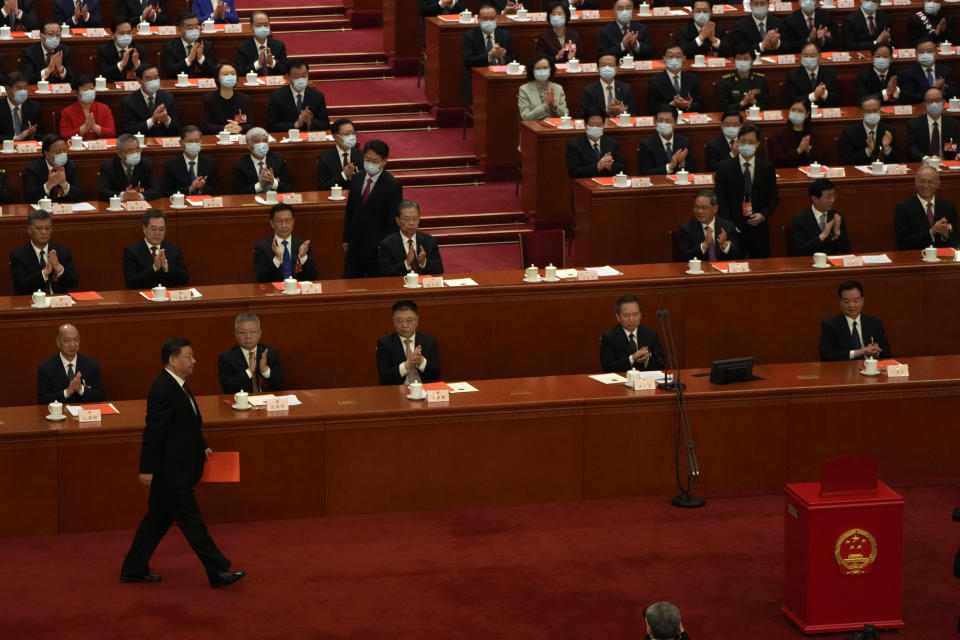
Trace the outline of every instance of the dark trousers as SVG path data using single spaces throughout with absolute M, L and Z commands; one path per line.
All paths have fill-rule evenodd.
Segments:
M 379 276 L 378 247 L 377 241 L 368 239 L 349 241 L 348 248 L 344 260 L 343 278 L 347 279 Z
M 744 251 L 748 257 L 752 259 L 767 258 L 770 254 L 769 243 L 769 225 L 766 221 L 756 226 L 749 226 L 744 219 L 739 226 L 742 244 Z
M 220 552 L 206 528 L 192 488 L 179 488 L 165 487 L 153 482 L 150 488 L 147 513 L 140 524 L 122 567 L 122 574 L 135 577 L 149 573 L 149 561 L 159 543 L 173 522 L 177 523 L 191 547 L 203 564 L 208 576 L 212 579 L 216 572 L 229 569 L 231 562 Z

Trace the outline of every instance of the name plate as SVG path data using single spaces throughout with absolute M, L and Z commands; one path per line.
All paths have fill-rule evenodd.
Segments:
M 913 48 L 905 48 L 903 49 L 897 49 L 895 53 L 895 57 L 899 59 L 914 58 L 916 57 L 916 50 Z M 895 4 L 908 5 L 910 1 L 898 2 L 895 0 Z
M 158 26 L 158 35 L 165 36 L 173 36 L 177 35 L 177 26 Z
M 286 204 L 302 204 L 302 193 L 289 193 L 282 196 L 282 202 Z
M 634 118 L 635 126 L 650 127 L 654 126 L 654 116 L 639 116 Z
M 887 375 L 889 377 L 909 377 L 909 365 L 905 364 L 898 364 L 894 365 L 888 365 L 886 369 Z
M 180 139 L 177 137 L 162 137 L 160 139 L 162 148 L 167 148 L 172 147 L 176 148 L 180 147 Z
M 106 140 L 102 139 L 97 139 L 86 141 L 88 151 L 89 150 L 104 150 L 108 148 L 108 144 Z
M 713 174 L 693 174 L 693 184 L 698 185 L 712 185 L 714 182 L 714 178 Z
M 23 143 L 16 145 L 16 149 L 18 153 L 33 153 L 37 151 L 37 142 L 29 142 L 27 143 Z
M 71 85 L 68 83 L 56 83 L 50 85 L 51 93 L 56 94 L 66 94 L 71 93 L 72 89 Z
M 591 281 L 600 279 L 597 272 L 589 270 L 577 270 L 577 281 Z
M 767 120 L 782 120 L 783 118 L 782 111 L 778 110 L 766 110 L 762 112 L 762 119 L 766 121 Z
M 652 183 L 649 177 L 641 177 L 637 178 L 630 178 L 630 186 L 634 188 L 643 187 L 653 187 Z
M 80 409 L 78 418 L 80 423 L 101 422 L 101 409 L 89 409 L 91 410 Z
M 723 14 L 725 10 L 725 5 L 719 4 L 718 5 L 714 5 L 712 8 L 712 13 L 715 14 Z
M 582 72 L 589 73 L 598 72 L 598 63 L 581 63 L 580 66 Z
M 266 401 L 266 411 L 270 412 L 277 411 L 284 411 L 288 410 L 288 399 L 285 395 L 284 397 L 272 398 L 268 398 Z
M 188 301 L 192 299 L 192 293 L 190 289 L 181 289 L 177 290 L 168 290 L 170 301 Z
M 133 200 L 124 202 L 124 208 L 128 211 L 144 211 L 150 208 L 150 206 L 148 202 L 144 200 Z
M 64 308 L 71 307 L 73 303 L 72 298 L 68 295 L 60 295 L 56 296 L 52 296 L 48 297 L 49 304 L 50 308 Z
M 842 263 L 842 267 L 863 267 L 863 260 L 862 256 L 843 256 Z
M 203 208 L 221 208 L 224 206 L 222 197 L 219 196 L 207 198 L 203 200 Z
M 837 118 L 842 117 L 842 108 L 822 108 L 821 113 L 822 117 L 827 118 Z
M 792 3 L 788 2 L 774 2 L 774 11 L 783 12 L 788 12 L 792 11 Z
M 440 390 L 428 390 L 426 393 L 426 399 L 428 403 L 437 402 L 449 402 L 449 390 L 444 389 Z
M 796 58 L 795 54 L 783 54 L 777 56 L 777 64 L 796 64 Z
M 434 277 L 426 276 L 422 278 L 421 284 L 423 288 L 441 288 L 443 285 L 443 277 Z
M 322 294 L 322 284 L 317 282 L 300 282 L 300 288 L 301 294 L 307 295 L 308 294 Z
M 599 19 L 600 15 L 598 10 L 582 10 L 581 13 L 583 19 Z M 543 19 L 546 19 L 545 15 Z
M 73 203 L 56 203 L 52 205 L 52 214 L 58 214 L 73 213 Z
M 634 62 L 633 68 L 637 70 L 653 70 L 652 61 L 648 60 L 640 60 Z
M 711 121 L 710 117 L 706 114 L 689 114 L 688 120 L 690 124 L 702 124 L 707 123 Z
M 826 170 L 826 177 L 830 178 L 834 178 L 845 177 L 845 167 L 828 167 Z
M 717 57 L 707 58 L 707 64 L 708 68 L 725 67 L 728 61 L 724 58 Z
M 266 86 L 274 86 L 285 85 L 287 82 L 283 75 L 273 75 L 271 76 L 266 76 L 265 78 Z
M 749 264 L 748 262 L 730 262 L 728 266 L 728 273 L 745 273 L 750 271 Z
M 224 25 L 224 33 L 242 33 L 242 25 L 238 23 L 239 24 L 231 24 L 229 23 Z
M 894 165 L 887 165 L 886 175 L 906 175 L 908 172 L 908 167 L 903 164 L 896 164 Z
M 670 16 L 670 7 L 653 7 L 653 16 Z
M 853 0 L 838 0 L 837 4 L 838 8 L 846 9 L 850 9 L 854 7 L 854 4 Z
M 894 105 L 894 115 L 912 115 L 913 111 L 913 105 Z
M 540 22 L 544 22 L 547 20 L 547 16 L 546 12 L 528 12 L 528 17 L 531 21 Z
M 651 378 L 634 378 L 632 385 L 633 390 L 641 391 L 656 390 L 656 381 Z
M 85 34 L 86 37 L 106 37 L 106 32 L 104 28 L 87 28 Z
M 321 142 L 326 141 L 327 137 L 325 132 L 317 131 L 311 131 L 307 133 L 307 141 L 312 142 Z
M 126 91 L 136 91 L 140 89 L 140 82 L 133 80 L 129 81 L 125 81 L 121 83 L 121 88 Z

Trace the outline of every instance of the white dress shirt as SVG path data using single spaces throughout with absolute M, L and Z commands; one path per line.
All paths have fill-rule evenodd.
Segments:
M 863 338 L 863 329 L 860 314 L 855 318 L 850 318 L 849 316 L 845 316 L 848 327 L 848 331 L 852 336 L 853 330 L 853 324 L 855 320 L 857 323 L 857 335 L 859 336 L 861 345 L 864 346 L 866 345 Z M 855 350 L 850 350 L 848 356 L 851 360 L 856 358 Z
M 246 363 L 248 363 L 248 366 L 252 355 L 255 369 L 259 367 L 259 362 L 256 353 L 256 348 L 252 350 L 248 350 L 242 347 L 240 347 Z M 270 379 L 271 370 L 267 367 L 266 372 L 261 372 L 262 377 L 265 379 Z M 253 379 L 253 371 L 247 367 L 246 372 L 249 379 Z
M 405 356 L 406 356 L 406 343 L 408 339 L 410 342 L 411 351 L 415 351 L 416 347 L 416 334 L 414 333 L 408 338 L 404 338 L 398 334 Z M 401 377 L 405 378 L 407 374 L 407 370 L 405 362 L 400 363 L 398 370 Z M 427 358 L 423 355 L 421 362 L 416 368 L 422 373 L 425 369 L 427 364 Z
M 625 328 L 621 327 L 625 334 L 627 338 L 628 346 L 631 335 L 634 339 L 634 343 L 637 345 L 638 351 L 641 347 L 639 344 L 639 338 L 635 329 L 633 332 L 628 332 Z M 636 362 L 634 358 L 634 353 L 628 354 L 628 359 L 632 366 Z M 649 355 L 646 360 L 649 361 Z
M 72 364 L 73 368 L 74 376 L 79 372 L 78 364 L 77 360 L 78 360 L 77 356 L 74 356 L 73 360 L 67 360 L 61 351 L 59 355 L 65 374 L 69 373 L 68 367 Z M 68 376 L 68 388 L 65 388 L 63 392 L 63 397 L 65 401 L 71 394 L 68 390 L 70 380 Z M 83 396 L 85 392 L 85 384 L 81 384 L 80 389 L 77 393 L 81 396 Z
M 45 264 L 49 264 L 49 244 L 46 244 L 41 247 L 37 247 L 37 245 L 31 242 L 31 246 L 39 263 L 40 256 L 40 252 L 44 251 L 44 260 Z M 61 263 L 58 271 L 56 272 L 57 276 L 61 275 L 65 269 Z M 45 283 L 49 278 L 43 274 L 41 269 L 41 276 Z
M 63 194 L 66 195 L 70 192 L 70 185 L 68 182 L 63 185 Z M 48 171 L 48 180 L 50 173 L 52 173 L 55 167 L 48 162 L 46 162 L 47 167 Z M 46 195 L 50 195 L 50 191 L 45 181 L 43 188 Z
M 181 42 L 184 49 L 185 59 L 184 57 L 184 62 L 188 64 L 187 59 L 188 55 L 187 52 L 189 47 L 200 47 L 201 52 L 199 56 L 196 60 L 197 64 L 201 64 L 202 65 L 205 60 L 205 56 L 203 52 L 204 47 L 201 40 L 199 39 L 194 43 L 190 43 L 181 37 Z M 192 51 L 192 48 L 189 50 Z
M 291 265 L 294 260 L 298 261 L 301 265 L 305 264 L 308 258 L 307 256 L 300 257 L 294 254 L 293 245 L 293 237 L 292 235 L 287 238 L 282 238 L 276 235 L 275 234 L 274 240 L 279 248 L 283 249 L 282 243 L 285 239 L 288 243 L 288 249 L 291 255 Z M 278 259 L 274 254 L 273 262 L 275 267 L 280 268 L 283 260 Z
M 806 74 L 808 78 L 812 73 L 815 77 L 818 84 L 820 82 L 819 75 L 819 64 L 814 70 L 810 71 L 805 68 L 802 68 Z M 814 85 L 814 90 L 809 93 L 807 97 L 811 103 L 815 103 L 814 95 L 817 84 Z M 829 90 L 825 88 L 824 92 L 823 99 L 826 100 L 829 94 Z
M 261 48 L 267 46 L 267 39 L 261 42 L 254 37 L 254 42 L 258 57 L 255 61 L 253 66 L 255 71 L 259 72 L 262 66 L 259 61 L 259 55 Z M 267 68 L 272 68 L 276 63 L 276 59 L 274 59 L 274 64 Z
M 716 229 L 716 216 L 709 223 L 701 225 L 704 231 L 704 235 L 706 238 L 706 229 L 710 229 L 713 235 L 714 243 L 720 248 L 721 252 L 725 254 L 728 253 L 732 245 L 732 241 L 728 238 L 725 245 L 719 245 Z M 704 241 L 701 245 L 701 250 L 705 255 L 709 247 L 706 246 Z
M 262 188 L 259 179 L 259 165 L 262 161 L 264 170 L 268 169 L 267 156 L 265 156 L 261 159 L 256 158 L 251 152 L 250 157 L 256 171 L 258 171 L 258 179 L 255 183 L 254 189 L 255 193 L 262 193 L 271 190 L 277 190 L 279 182 L 278 178 L 275 176 L 273 181 L 267 189 Z

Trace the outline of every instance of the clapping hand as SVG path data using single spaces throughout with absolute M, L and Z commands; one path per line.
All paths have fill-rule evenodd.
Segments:
M 188 191 L 191 194 L 201 193 L 204 189 L 207 178 L 206 176 L 199 176 L 190 184 Z
M 272 169 L 266 166 L 259 178 L 259 183 L 262 189 L 265 189 L 272 185 L 275 179 Z
M 598 171 L 602 172 L 611 168 L 614 162 L 613 156 L 608 152 L 602 156 L 597 165 Z
M 309 128 L 312 121 L 313 117 L 312 111 L 308 107 L 304 107 L 301 111 L 295 124 L 295 128 Z
M 406 368 L 409 371 L 415 368 L 419 367 L 423 360 L 422 351 L 421 346 L 417 346 L 412 352 L 405 362 Z
M 306 240 L 300 245 L 298 252 L 298 256 L 301 260 L 307 257 L 310 244 L 310 240 Z

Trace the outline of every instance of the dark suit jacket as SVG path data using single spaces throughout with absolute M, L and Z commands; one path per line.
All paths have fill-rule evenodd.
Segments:
M 821 332 L 819 340 L 819 354 L 821 361 L 849 361 L 849 352 L 854 349 L 852 342 L 852 337 L 846 317 L 842 314 L 838 314 L 821 322 Z M 881 347 L 880 358 L 891 358 L 892 354 L 886 337 L 882 321 L 877 317 L 861 313 L 859 320 L 860 324 L 860 333 L 864 344 L 869 344 L 872 338 Z
M 103 24 L 101 19 L 100 0 L 84 0 L 88 13 L 88 18 L 84 21 L 81 17 L 81 21 L 75 24 L 73 21 L 75 9 L 73 0 L 56 0 L 54 10 L 54 17 L 58 23 L 62 24 L 66 23 L 73 28 L 99 27 Z
M 299 114 L 290 86 L 284 86 L 272 92 L 267 102 L 267 130 L 274 132 L 285 132 L 289 129 L 294 127 Z M 307 130 L 324 131 L 330 128 L 328 113 L 323 93 L 309 85 L 304 91 L 304 107 L 311 110 L 313 118 L 309 127 L 301 127 L 301 130 Z
M 915 47 L 919 39 L 924 36 L 928 36 L 934 39 L 938 44 L 944 41 L 957 42 L 957 34 L 953 18 L 944 11 L 942 6 L 941 11 L 933 17 L 927 16 L 933 27 L 936 27 L 942 18 L 946 20 L 946 27 L 943 33 L 939 34 L 929 30 L 926 27 L 915 14 L 910 17 L 907 23 L 908 38 L 908 42 L 906 46 Z
M 699 31 L 691 18 L 679 31 L 677 37 L 679 43 L 684 53 L 685 57 L 692 59 L 695 55 L 700 54 L 707 56 L 726 57 L 730 57 L 734 54 L 731 46 L 730 39 L 727 35 L 726 30 L 717 25 L 717 37 L 720 38 L 720 45 L 719 49 L 715 49 L 712 42 L 708 41 L 704 41 L 702 45 L 697 45 L 696 39 L 699 35 Z
M 580 105 L 581 115 L 588 113 L 606 113 L 606 100 L 605 95 L 606 89 L 601 80 L 597 80 L 583 88 Z M 630 84 L 614 79 L 614 97 L 626 106 L 627 111 L 632 115 L 637 115 L 636 106 Z
M 784 27 L 781 33 L 782 37 L 789 41 L 790 45 L 789 51 L 799 52 L 809 39 L 809 31 L 805 16 L 799 8 L 784 18 Z M 817 28 L 825 26 L 830 29 L 832 35 L 837 31 L 829 12 L 823 9 L 817 8 L 814 12 L 814 23 Z M 831 37 L 826 39 L 821 47 L 822 51 L 834 51 L 840 39 Z
M 22 124 L 25 129 L 30 124 L 36 124 L 38 125 L 34 138 L 39 139 L 45 128 L 42 123 L 40 107 L 36 101 L 28 99 L 20 106 Z M 13 119 L 8 100 L 4 97 L 0 97 L 0 140 L 12 139 L 14 136 Z
M 203 470 L 207 445 L 202 433 L 202 416 L 196 402 L 168 371 L 164 370 L 158 376 L 152 385 L 147 397 L 146 419 L 139 465 L 139 474 L 153 474 L 153 482 L 166 487 L 181 488 L 191 488 L 200 480 Z
M 253 194 L 259 179 L 258 171 L 249 153 L 235 162 L 232 167 L 232 173 L 233 193 L 238 194 Z M 285 193 L 293 191 L 292 179 L 286 161 L 281 155 L 268 151 L 265 160 L 266 166 L 272 170 L 276 179 L 278 180 L 277 191 Z
M 70 384 L 59 353 L 38 365 L 37 373 L 37 404 L 48 404 L 56 400 L 62 403 L 92 403 L 101 402 L 106 399 L 101 378 L 100 368 L 96 360 L 81 354 L 77 354 L 76 363 L 76 371 L 82 374 L 82 381 L 85 388 L 82 396 L 76 392 L 64 399 L 63 392 Z
M 620 373 L 625 372 L 632 368 L 640 370 L 661 370 L 665 368 L 665 360 L 657 332 L 653 329 L 642 325 L 638 326 L 636 333 L 638 349 L 647 346 L 651 354 L 646 366 L 639 362 L 630 363 L 629 358 L 632 354 L 625 331 L 621 326 L 617 325 L 603 334 L 600 343 L 600 359 L 604 373 Z
M 8 184 L 5 170 L 0 170 L 0 204 L 9 204 L 11 201 L 11 195 Z
M 858 100 L 868 95 L 878 94 L 882 96 L 882 91 L 887 88 L 887 83 L 893 74 L 898 76 L 898 87 L 900 86 L 902 69 L 899 70 L 892 67 L 888 69 L 884 80 L 882 83 L 875 69 L 871 67 L 858 72 L 856 78 L 856 90 Z M 894 100 L 885 100 L 883 104 L 891 104 L 903 102 L 904 95 L 902 87 L 898 98 Z
M 382 175 L 378 178 L 369 194 L 366 205 L 362 203 L 362 191 L 364 186 L 365 174 L 355 174 L 349 185 L 349 195 L 347 200 L 342 241 L 351 245 L 351 251 L 359 251 L 365 264 L 370 265 L 373 270 L 377 270 L 379 241 L 389 234 L 397 231 L 395 219 L 398 213 L 398 207 L 402 197 L 402 187 L 395 177 L 382 169 Z
M 160 186 L 154 174 L 153 162 L 145 156 L 141 158 L 140 163 L 134 168 L 132 179 L 128 182 L 125 170 L 119 157 L 115 156 L 100 164 L 99 189 L 99 201 L 109 202 L 109 198 L 114 195 L 121 194 L 130 185 L 141 187 L 144 199 L 149 201 L 160 197 L 161 193 Z
M 162 187 L 162 192 L 164 196 L 168 197 L 179 191 L 185 196 L 189 195 L 189 188 L 192 181 L 189 175 L 183 154 L 178 154 L 165 161 L 163 168 Z M 201 152 L 197 157 L 196 176 L 208 176 L 201 194 L 206 195 L 215 195 L 219 194 L 218 185 L 218 173 L 217 164 L 211 156 Z
M 41 274 L 40 264 L 30 242 L 11 250 L 9 261 L 9 269 L 12 281 L 14 295 L 29 295 L 38 290 L 47 290 Z M 50 241 L 47 246 L 47 250 L 55 250 L 59 261 L 64 268 L 63 272 L 60 277 L 49 281 L 53 294 L 64 294 L 77 285 L 79 278 L 73 264 L 71 250 L 67 247 Z
M 733 47 L 734 51 L 749 49 L 758 50 L 762 37 L 751 14 L 742 18 L 735 23 L 733 33 Z M 783 20 L 769 13 L 765 22 L 766 31 L 778 29 L 781 37 L 778 49 L 764 51 L 765 55 L 789 52 L 790 43 L 785 34 L 785 26 Z
M 28 165 L 24 174 L 24 189 L 27 203 L 35 203 L 47 196 L 44 191 L 44 186 L 49 176 L 45 157 L 42 156 Z M 64 167 L 67 181 L 70 185 L 69 194 L 56 198 L 50 196 L 54 202 L 80 202 L 84 200 L 84 195 L 81 184 L 77 177 L 77 164 L 70 159 Z
M 162 65 L 165 78 L 176 79 L 178 73 L 185 72 L 192 78 L 205 77 L 212 77 L 214 73 L 214 61 L 213 44 L 211 40 L 202 38 L 193 44 L 196 46 L 202 43 L 204 60 L 202 64 L 195 61 L 188 65 L 186 61 L 186 50 L 180 36 L 167 40 L 162 49 Z
M 811 84 L 808 71 L 801 66 L 790 70 L 786 75 L 786 98 L 784 106 L 788 108 L 793 101 L 799 98 L 806 98 L 816 87 Z M 841 99 L 836 71 L 829 67 L 821 64 L 817 70 L 817 84 L 824 83 L 828 92 L 825 100 L 817 103 L 819 107 L 833 107 L 840 106 Z
M 380 276 L 402 276 L 409 272 L 405 265 L 407 253 L 406 241 L 398 231 L 385 236 L 380 242 L 379 252 Z M 418 256 L 421 248 L 426 252 L 426 267 L 420 268 L 418 262 L 416 266 L 420 273 L 427 275 L 441 275 L 444 271 L 441 257 L 436 239 L 431 235 L 417 231 L 415 241 L 415 252 Z
M 35 85 L 41 78 L 41 72 L 46 66 L 45 57 L 46 53 L 41 44 L 38 42 L 23 49 L 20 58 L 21 70 L 27 77 L 30 84 Z M 54 52 L 63 52 L 63 58 L 62 62 L 66 75 L 60 78 L 48 76 L 47 80 L 52 83 L 57 82 L 67 82 L 72 78 L 73 70 L 71 48 L 62 43 Z
M 132 60 L 128 62 L 123 71 L 117 68 L 120 58 L 115 42 L 112 40 L 98 47 L 97 62 L 100 74 L 110 82 L 118 82 L 136 79 L 135 74 L 137 68 L 133 66 Z M 133 41 L 129 47 L 138 52 L 141 65 L 147 61 L 145 50 L 140 43 Z M 128 71 L 131 76 L 128 78 Z
M 466 6 L 462 0 L 458 0 L 450 7 L 441 7 L 437 0 L 419 0 L 419 13 L 423 17 L 437 16 L 443 14 L 447 15 L 452 14 L 458 14 L 466 10 Z
M 579 39 L 578 31 L 567 28 L 565 34 L 565 41 L 561 43 L 552 27 L 548 27 L 538 35 L 535 44 L 535 56 L 545 55 L 556 61 L 556 55 L 563 49 L 567 42 L 571 42 L 575 45 L 578 45 Z M 568 54 L 566 54 L 558 61 L 561 62 L 568 60 Z
M 622 50 L 623 31 L 619 23 L 615 20 L 600 28 L 598 35 L 598 54 L 610 53 L 616 55 L 618 59 L 630 53 L 637 59 L 650 59 L 653 54 L 653 49 L 647 29 L 641 21 L 631 20 L 627 30 L 637 32 L 637 47 L 632 51 L 626 51 Z
M 235 61 L 238 74 L 241 77 L 254 70 L 254 63 L 259 59 L 259 51 L 255 39 L 251 37 L 245 40 L 236 48 Z M 283 42 L 270 36 L 266 39 L 266 46 L 270 49 L 275 61 L 274 67 L 270 68 L 262 67 L 258 72 L 260 76 L 271 75 L 284 75 L 287 71 L 287 51 Z
M 708 259 L 708 255 L 702 251 L 701 245 L 705 237 L 702 224 L 694 218 L 689 218 L 678 227 L 676 243 L 680 261 L 687 261 L 696 258 L 704 261 Z M 717 260 L 738 260 L 743 258 L 743 252 L 740 243 L 740 239 L 735 226 L 732 222 L 722 219 L 718 215 L 715 219 L 714 227 L 715 231 L 715 240 L 721 229 L 726 231 L 728 240 L 732 243 L 729 251 L 725 254 L 717 245 Z
M 776 167 L 797 167 L 820 161 L 822 157 L 815 127 L 810 125 L 810 120 L 804 130 L 799 132 L 794 130 L 792 125 L 788 122 L 774 130 L 768 136 L 767 144 L 769 160 L 773 162 Z M 797 151 L 800 142 L 806 135 L 810 135 L 810 149 L 801 155 Z
M 670 103 L 677 94 L 667 70 L 649 77 L 647 84 L 647 113 L 654 116 L 660 105 Z M 704 106 L 698 78 L 696 74 L 688 71 L 682 71 L 680 75 L 680 83 L 681 89 L 679 93 L 681 97 L 692 100 L 691 105 L 686 111 L 692 111 L 697 112 L 702 111 Z
M 901 92 L 901 102 L 908 104 L 920 104 L 924 102 L 924 95 L 930 86 L 924 71 L 919 63 L 915 63 L 898 73 L 898 86 Z M 937 61 L 934 66 L 934 78 L 944 78 L 944 84 L 943 88 L 946 99 L 960 95 L 951 69 Z
M 349 182 L 344 178 L 342 168 L 343 167 L 338 149 L 334 146 L 319 156 L 318 161 L 318 190 L 328 190 L 334 185 L 346 188 Z M 349 159 L 357 168 L 358 173 L 363 173 L 363 153 L 359 147 L 355 146 L 349 152 Z
M 638 161 L 640 173 L 644 175 L 662 175 L 667 173 L 665 165 L 670 161 L 658 133 L 652 133 L 641 141 L 638 150 Z M 684 149 L 688 149 L 688 153 L 684 167 L 688 172 L 696 171 L 696 163 L 692 152 L 690 139 L 674 131 L 673 138 L 673 148 L 674 152 Z
M 463 75 L 461 95 L 465 105 L 472 104 L 472 91 L 471 68 L 476 67 L 486 67 L 491 65 L 486 47 L 486 37 L 478 26 L 464 32 L 462 43 L 462 59 L 465 67 Z M 503 28 L 497 28 L 493 34 L 494 42 L 506 50 L 505 59 L 500 61 L 503 65 L 516 60 L 516 54 L 509 31 Z
M 31 31 L 39 28 L 37 16 L 34 5 L 34 0 L 18 0 L 18 6 L 22 13 L 19 19 L 12 15 L 8 15 L 4 21 L 0 15 L 0 22 L 15 31 L 18 23 L 23 26 L 21 30 L 27 31 Z
M 199 127 L 204 135 L 215 135 L 223 130 L 228 120 L 233 119 L 242 120 L 235 117 L 237 113 L 245 114 L 247 122 L 238 122 L 244 134 L 254 126 L 254 116 L 252 102 L 250 96 L 239 91 L 235 91 L 232 99 L 229 103 L 221 98 L 219 90 L 214 90 L 204 94 L 202 101 L 202 107 Z
M 875 37 L 870 35 L 866 19 L 859 7 L 857 10 L 847 13 L 843 25 L 843 33 L 844 49 L 849 50 L 860 51 L 873 49 Z M 877 10 L 874 16 L 877 36 L 886 29 L 892 27 L 889 15 L 882 11 Z M 893 40 L 893 33 L 891 28 L 891 40 Z
M 130 93 L 123 99 L 121 107 L 121 119 L 123 132 L 134 134 L 139 132 L 147 136 L 161 137 L 179 135 L 180 127 L 178 122 L 175 99 L 171 93 L 163 90 L 158 90 L 154 97 L 157 105 L 164 104 L 170 119 L 169 124 L 163 125 L 155 122 L 152 128 L 147 128 L 147 120 L 153 116 L 141 91 L 137 90 Z
M 378 374 L 380 385 L 398 385 L 404 383 L 404 378 L 399 375 L 399 365 L 406 361 L 404 346 L 398 334 L 393 333 L 379 339 L 377 344 L 376 355 Z M 420 372 L 421 382 L 426 383 L 438 380 L 440 376 L 439 350 L 437 341 L 433 336 L 417 331 L 414 337 L 414 347 L 421 346 L 421 352 L 427 362 L 424 370 Z
M 731 147 L 730 143 L 725 136 L 722 134 L 706 142 L 705 151 L 708 171 L 714 172 L 720 162 L 731 159 L 730 151 Z
M 614 162 L 611 168 L 602 172 L 597 171 L 597 160 L 593 151 L 592 144 L 584 134 L 571 138 L 566 145 L 565 157 L 568 173 L 571 178 L 581 178 L 605 176 L 612 176 L 622 172 L 626 172 L 626 164 L 619 150 L 618 142 L 613 136 L 603 135 L 599 141 L 601 156 L 609 153 L 613 156 Z
M 217 365 L 218 375 L 223 393 L 233 394 L 242 390 L 251 394 L 253 390 L 253 381 L 247 373 L 249 363 L 245 360 L 240 345 L 235 345 L 219 355 Z M 261 392 L 268 392 L 280 391 L 284 389 L 284 382 L 283 371 L 277 350 L 267 345 L 258 344 L 256 348 L 256 367 L 255 372 Z M 264 378 L 259 369 L 259 363 L 265 348 L 267 352 L 267 363 L 270 370 L 270 378 Z
M 938 221 L 945 217 L 953 228 L 947 239 L 937 235 L 935 241 L 930 239 L 930 227 L 924 208 L 916 195 L 895 205 L 894 224 L 898 250 L 921 250 L 929 246 L 957 248 L 960 241 L 958 234 L 958 218 L 956 206 L 952 202 L 936 197 L 934 204 L 934 220 Z
M 789 231 L 790 235 L 790 254 L 795 255 L 812 255 L 818 252 L 822 252 L 830 255 L 847 254 L 850 250 L 850 241 L 846 224 L 846 218 L 841 215 L 841 233 L 839 238 L 835 238 L 831 235 L 826 241 L 821 241 L 819 237 L 821 232 L 811 206 L 803 211 L 797 214 L 792 218 Z M 827 222 L 831 221 L 839 211 L 831 210 L 827 214 Z
M 908 119 L 906 124 L 907 136 L 907 162 L 921 162 L 923 157 L 929 154 L 931 137 L 926 114 Z M 960 122 L 953 118 L 943 115 L 940 119 L 940 135 L 941 145 L 953 143 L 960 144 Z M 954 160 L 957 156 L 957 151 L 948 151 L 944 149 L 941 156 L 946 160 Z
M 254 248 L 254 265 L 257 281 L 266 283 L 279 282 L 284 279 L 281 267 L 274 266 L 274 254 L 272 248 L 274 236 L 259 241 Z M 316 262 L 313 257 L 312 250 L 312 242 L 307 251 L 307 259 L 301 265 L 298 258 L 300 248 L 304 240 L 291 235 L 291 263 L 294 271 L 293 276 L 296 280 L 312 281 L 317 279 L 318 273 Z
M 143 10 L 143 4 L 142 0 L 117 0 L 115 11 L 115 16 L 116 20 L 128 20 L 135 29 L 140 20 Z M 166 0 L 151 0 L 150 4 L 158 7 L 159 11 L 156 20 L 150 24 L 157 26 L 171 24 L 171 17 L 168 12 Z
M 897 154 L 896 137 L 895 130 L 882 119 L 877 126 L 874 136 L 876 140 L 873 153 L 868 156 L 866 152 L 867 134 L 862 121 L 858 121 L 845 128 L 842 133 L 840 143 L 842 165 L 860 165 L 869 164 L 878 159 L 889 163 Z M 881 141 L 888 130 L 893 136 L 893 142 L 890 157 L 883 156 Z
M 167 287 L 175 287 L 187 285 L 189 276 L 180 247 L 175 243 L 164 240 L 160 245 L 166 256 L 168 263 L 168 271 L 159 270 L 154 272 L 153 265 L 153 259 L 145 241 L 141 239 L 123 249 L 123 271 L 126 287 L 133 290 L 149 289 L 160 284 Z
M 741 231 L 746 224 L 743 214 L 744 190 L 744 183 L 742 165 L 742 156 L 723 161 L 717 166 L 715 180 L 719 206 L 718 216 L 734 222 Z M 779 202 L 776 174 L 773 164 L 763 158 L 755 158 L 751 197 L 753 213 L 762 213 L 767 220 L 772 216 Z

